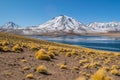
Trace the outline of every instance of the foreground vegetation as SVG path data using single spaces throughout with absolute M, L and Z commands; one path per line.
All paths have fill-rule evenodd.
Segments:
M 66 45 L 68 44 L 63 44 L 41 40 L 34 39 L 16 35 L 3 33 L 0 33 L 0 65 L 1 63 L 0 70 L 0 80 L 27 80 L 31 79 L 36 80 L 120 80 L 120 53 L 116 53 L 97 50 L 91 49 L 76 46 Z

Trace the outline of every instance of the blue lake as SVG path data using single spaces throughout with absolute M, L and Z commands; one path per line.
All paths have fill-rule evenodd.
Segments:
M 97 49 L 102 50 L 113 51 L 120 52 L 120 37 L 112 37 L 98 36 L 68 36 L 56 37 L 42 36 L 30 36 L 28 37 L 36 38 L 44 40 L 46 40 L 54 42 L 58 42 L 68 44 L 77 45 L 89 48 Z

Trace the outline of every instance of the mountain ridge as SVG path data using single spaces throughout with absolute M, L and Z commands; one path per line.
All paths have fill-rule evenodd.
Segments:
M 104 22 L 106 23 L 100 22 L 96 22 L 90 23 L 86 25 L 71 17 L 65 15 L 61 15 L 57 17 L 55 17 L 52 19 L 40 25 L 35 26 L 31 26 L 24 28 L 22 28 L 18 25 L 13 22 L 9 22 L 0 27 L 0 31 L 4 30 L 2 29 L 7 30 L 4 32 L 8 32 L 13 33 L 13 32 L 18 34 L 29 35 L 60 35 L 75 34 L 90 33 L 101 33 L 116 32 L 120 32 L 120 22 Z
M 0 27 L 0 28 L 5 29 L 19 29 L 20 27 L 20 26 L 11 21 L 10 21 L 6 23 Z
M 38 27 L 33 27 L 29 29 L 32 29 L 32 31 L 40 32 L 45 33 L 45 32 L 57 34 L 58 33 L 75 33 L 73 34 L 78 33 L 80 33 L 85 31 L 86 29 L 85 30 L 86 26 L 85 25 L 79 22 L 71 17 L 70 17 L 64 15 L 56 17 L 55 18 L 46 22 L 42 24 L 37 26 Z

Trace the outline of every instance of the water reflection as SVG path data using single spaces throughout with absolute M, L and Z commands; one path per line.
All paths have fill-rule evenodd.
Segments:
M 67 44 L 78 45 L 90 48 L 98 49 L 102 50 L 115 51 L 119 51 L 120 53 L 120 37 L 118 38 L 119 37 L 115 38 L 117 37 L 111 37 L 97 36 L 68 36 L 56 37 L 42 36 L 30 36 L 28 37 L 36 38 L 40 39 L 45 40 L 56 42 L 66 43 Z

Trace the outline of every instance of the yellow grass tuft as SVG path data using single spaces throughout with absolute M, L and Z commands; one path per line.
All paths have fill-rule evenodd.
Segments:
M 29 46 L 30 48 L 30 50 L 38 50 L 39 48 L 40 47 L 36 44 L 31 43 Z
M 86 80 L 86 78 L 84 77 L 79 77 L 75 80 Z
M 17 44 L 12 47 L 12 51 L 16 52 L 20 52 L 24 50 Z
M 112 78 L 110 78 L 107 74 L 106 70 L 104 69 L 100 69 L 95 73 L 93 73 L 95 74 L 91 76 L 91 80 L 112 80 Z
M 26 75 L 26 78 L 30 79 L 34 79 L 34 77 L 32 73 L 30 73 Z
M 35 53 L 35 55 L 36 59 L 43 60 L 50 60 L 51 58 L 44 49 L 41 49 Z
M 9 47 L 7 46 L 3 46 L 2 49 L 4 51 L 9 51 Z
M 114 75 L 120 76 L 120 72 L 116 69 L 114 69 L 109 72 Z
M 27 60 L 23 59 L 22 58 L 21 62 L 27 63 Z
M 61 64 L 60 67 L 62 69 L 67 69 L 67 66 L 65 64 Z
M 76 51 L 74 50 L 72 50 L 71 55 L 78 55 Z
M 27 66 L 26 66 L 22 68 L 24 69 L 22 70 L 29 70 L 31 68 Z
M 48 51 L 47 55 L 48 54 L 52 59 L 53 57 L 54 59 L 55 55 L 52 51 Z
M 68 52 L 64 55 L 67 57 L 71 57 L 71 53 L 69 52 Z
M 41 65 L 37 67 L 36 70 L 38 73 L 47 74 L 48 72 L 47 68 L 45 67 L 47 66 Z
M 73 66 L 74 71 L 75 70 L 79 70 L 79 67 L 75 66 Z
M 79 62 L 80 64 L 84 63 L 88 63 L 89 61 L 86 59 L 81 60 Z
M 116 65 L 112 65 L 111 69 L 117 69 L 120 68 Z

